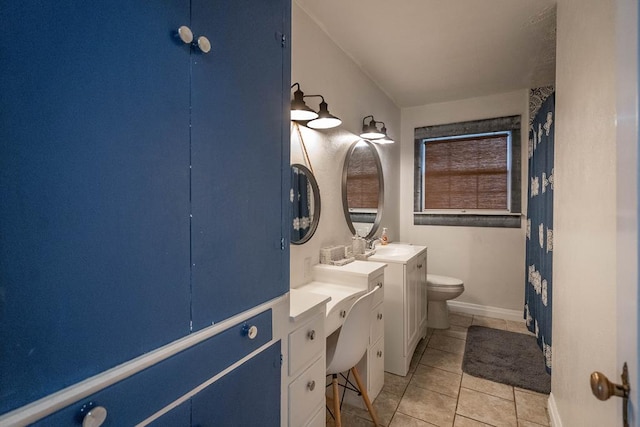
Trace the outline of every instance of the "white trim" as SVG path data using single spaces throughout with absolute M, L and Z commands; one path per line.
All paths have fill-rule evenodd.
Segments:
M 451 311 L 460 313 L 490 317 L 513 321 L 524 322 L 523 311 L 506 309 L 497 307 L 487 306 L 457 301 L 447 301 L 449 307 Z
M 561 419 L 558 410 L 553 393 L 550 393 L 548 400 L 548 411 L 550 422 L 551 427 L 563 427 Z
M 288 293 L 282 296 L 197 332 L 191 334 L 185 337 L 87 379 L 0 416 L 0 426 L 24 426 L 35 422 L 84 398 L 133 375 L 178 353 L 212 337 L 236 325 L 241 322 L 281 303 L 288 301 Z M 270 343 L 275 339 L 274 335 Z

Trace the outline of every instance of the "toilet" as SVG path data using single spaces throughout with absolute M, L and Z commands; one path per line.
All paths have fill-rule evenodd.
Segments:
M 436 329 L 446 329 L 450 327 L 448 307 L 447 306 L 447 300 L 455 298 L 461 295 L 464 290 L 464 284 L 460 279 L 444 276 L 429 274 L 427 275 L 428 320 L 428 327 Z

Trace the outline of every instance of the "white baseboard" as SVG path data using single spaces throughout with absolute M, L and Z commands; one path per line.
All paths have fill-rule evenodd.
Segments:
M 551 427 L 562 427 L 562 423 L 560 418 L 555 400 L 553 393 L 551 393 L 548 400 L 548 412 L 550 420 Z
M 451 300 L 447 301 L 449 309 L 453 312 L 496 318 L 521 322 L 524 322 L 523 310 L 513 310 L 496 307 L 479 305 L 475 304 Z

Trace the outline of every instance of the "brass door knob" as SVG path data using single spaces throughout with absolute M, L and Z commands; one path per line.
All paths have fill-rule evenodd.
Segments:
M 629 387 L 627 383 L 622 385 L 613 383 L 603 374 L 601 372 L 595 371 L 590 375 L 590 382 L 592 391 L 595 397 L 603 401 L 608 399 L 612 396 L 624 397 L 628 397 Z

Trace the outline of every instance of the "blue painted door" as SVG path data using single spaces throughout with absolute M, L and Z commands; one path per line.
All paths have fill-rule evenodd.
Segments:
M 189 23 L 189 0 L 87 2 L 68 0 L 49 2 L 27 0 L 18 2 L 4 2 L 0 10 L 0 26 L 5 34 L 0 40 L 0 293 L 0 414 L 11 410 L 188 334 L 190 317 L 189 262 L 189 99 L 190 47 L 173 40 L 170 30 Z
M 193 81 L 191 150 L 192 168 L 192 311 L 194 330 L 200 329 L 283 294 L 288 291 L 288 228 L 284 228 L 289 185 L 289 131 L 285 113 L 289 99 L 289 49 L 282 41 L 282 36 L 289 32 L 290 2 L 285 0 L 222 0 L 218 1 L 194 0 L 192 4 L 192 26 L 194 33 L 204 35 L 210 39 L 213 48 L 209 54 L 192 56 L 192 77 Z
M 211 385 L 192 398 L 192 425 L 200 427 L 233 427 L 237 426 L 250 427 L 280 427 L 280 342 L 277 342 L 233 371 Z

